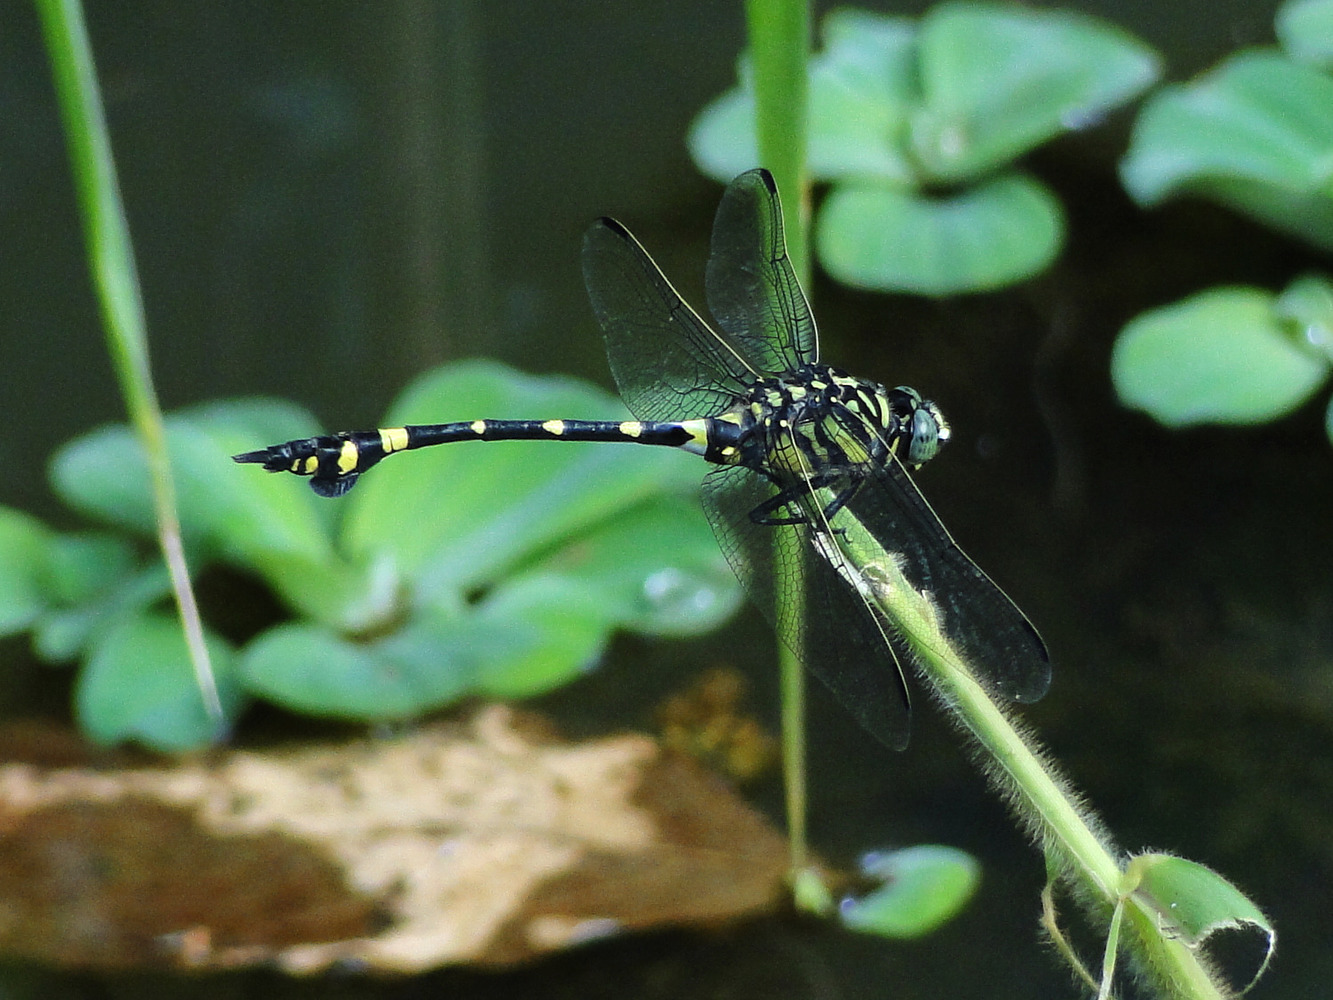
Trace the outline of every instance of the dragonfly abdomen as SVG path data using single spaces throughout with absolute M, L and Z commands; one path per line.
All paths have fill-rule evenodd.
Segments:
M 537 440 L 616 442 L 675 447 L 706 456 L 710 447 L 710 419 L 674 422 L 559 420 L 477 420 L 428 425 L 412 425 L 368 431 L 346 432 L 297 440 L 234 456 L 235 462 L 261 464 L 268 472 L 287 472 L 310 477 L 312 489 L 321 496 L 334 497 L 347 493 L 361 474 L 392 453 L 454 442 Z

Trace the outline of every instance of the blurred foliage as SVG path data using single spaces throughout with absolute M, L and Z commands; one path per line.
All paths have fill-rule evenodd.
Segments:
M 692 634 L 721 625 L 739 603 L 737 586 L 693 497 L 700 477 L 696 458 L 661 449 L 536 442 L 435 449 L 406 462 L 388 462 L 344 501 L 323 501 L 294 480 L 235 469 L 230 454 L 315 432 L 315 420 L 291 404 L 266 399 L 208 404 L 169 417 L 168 438 L 190 564 L 196 573 L 218 563 L 259 576 L 298 617 L 237 645 L 210 631 L 209 641 L 229 724 L 249 696 L 265 698 L 297 711 L 356 720 L 408 719 L 469 695 L 525 696 L 563 684 L 592 668 L 615 628 L 658 634 Z M 170 589 L 164 568 L 132 540 L 152 536 L 152 505 L 144 452 L 127 427 L 105 427 L 68 444 L 51 464 L 54 487 L 71 506 L 115 530 L 103 533 L 61 534 L 16 511 L 0 510 L 0 625 L 7 634 L 31 630 L 36 652 L 48 660 L 82 662 L 75 702 L 84 731 L 101 742 L 134 739 L 162 749 L 186 749 L 220 735 L 203 711 L 178 629 L 163 609 Z M 430 371 L 408 389 L 390 414 L 390 424 L 477 418 L 483 414 L 557 413 L 619 420 L 625 410 L 612 396 L 572 380 L 529 378 L 496 364 L 473 362 Z
M 1088 126 L 1153 83 L 1158 75 L 1158 58 L 1147 46 L 1112 25 L 1079 14 L 994 4 L 944 2 L 916 21 L 848 9 L 831 12 L 823 21 L 824 49 L 809 64 L 809 170 L 813 179 L 832 184 L 816 223 L 816 248 L 822 264 L 835 279 L 857 287 L 940 296 L 998 288 L 1038 274 L 1056 257 L 1063 239 L 1064 216 L 1056 197 L 1039 181 L 1013 165 L 1019 157 L 1065 131 Z M 747 59 L 741 58 L 739 85 L 701 111 L 688 138 L 693 157 L 704 173 L 723 181 L 758 164 L 753 93 Z
M 1275 28 L 1284 50 L 1254 49 L 1236 53 L 1190 83 L 1162 88 L 1142 109 L 1120 171 L 1128 191 L 1141 205 L 1152 206 L 1179 195 L 1212 199 L 1324 251 L 1333 250 L 1333 194 L 1328 165 L 1333 159 L 1333 78 L 1327 71 L 1333 47 L 1333 1 L 1301 0 L 1279 9 Z M 1305 403 L 1326 382 L 1333 359 L 1333 284 L 1322 274 L 1298 277 L 1280 295 L 1256 288 L 1215 288 L 1136 317 L 1121 331 L 1114 350 L 1112 376 L 1122 402 L 1146 411 L 1168 427 L 1204 423 L 1250 424 L 1279 418 Z M 1330 404 L 1325 422 L 1333 439 L 1333 408 Z
M 840 923 L 859 932 L 894 938 L 915 938 L 931 932 L 955 916 L 970 900 L 980 882 L 980 865 L 972 855 L 949 846 L 926 844 L 893 851 L 867 853 L 861 860 L 861 875 L 879 885 L 863 896 L 843 898 L 838 907 Z

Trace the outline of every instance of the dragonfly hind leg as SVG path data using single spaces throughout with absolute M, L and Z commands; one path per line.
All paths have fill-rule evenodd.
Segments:
M 812 518 L 802 510 L 801 501 L 818 489 L 835 486 L 839 481 L 845 481 L 847 476 L 829 473 L 815 476 L 797 485 L 787 486 L 749 512 L 749 518 L 755 524 L 769 526 L 812 524 Z M 854 480 L 842 487 L 822 510 L 821 519 L 824 524 L 830 523 L 836 514 L 854 497 L 860 486 L 860 480 Z M 789 516 L 775 516 L 783 507 L 800 512 Z M 836 533 L 841 533 L 841 529 L 834 529 Z

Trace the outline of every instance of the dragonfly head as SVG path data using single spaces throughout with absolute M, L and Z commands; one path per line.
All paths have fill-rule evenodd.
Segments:
M 948 442 L 951 436 L 951 427 L 934 401 L 923 399 L 917 391 L 909 387 L 899 386 L 889 393 L 891 408 L 906 446 L 904 461 L 911 467 L 918 467 L 934 457 L 942 446 Z

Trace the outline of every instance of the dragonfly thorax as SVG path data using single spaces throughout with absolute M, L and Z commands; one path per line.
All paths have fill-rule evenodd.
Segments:
M 757 380 L 736 407 L 712 421 L 716 429 L 710 436 L 710 460 L 723 464 L 741 464 L 776 479 L 841 477 L 862 478 L 891 460 L 892 455 L 914 467 L 929 459 L 948 438 L 948 426 L 937 407 L 906 386 L 890 390 L 873 381 L 856 378 L 839 369 L 821 365 L 811 365 L 781 375 Z

